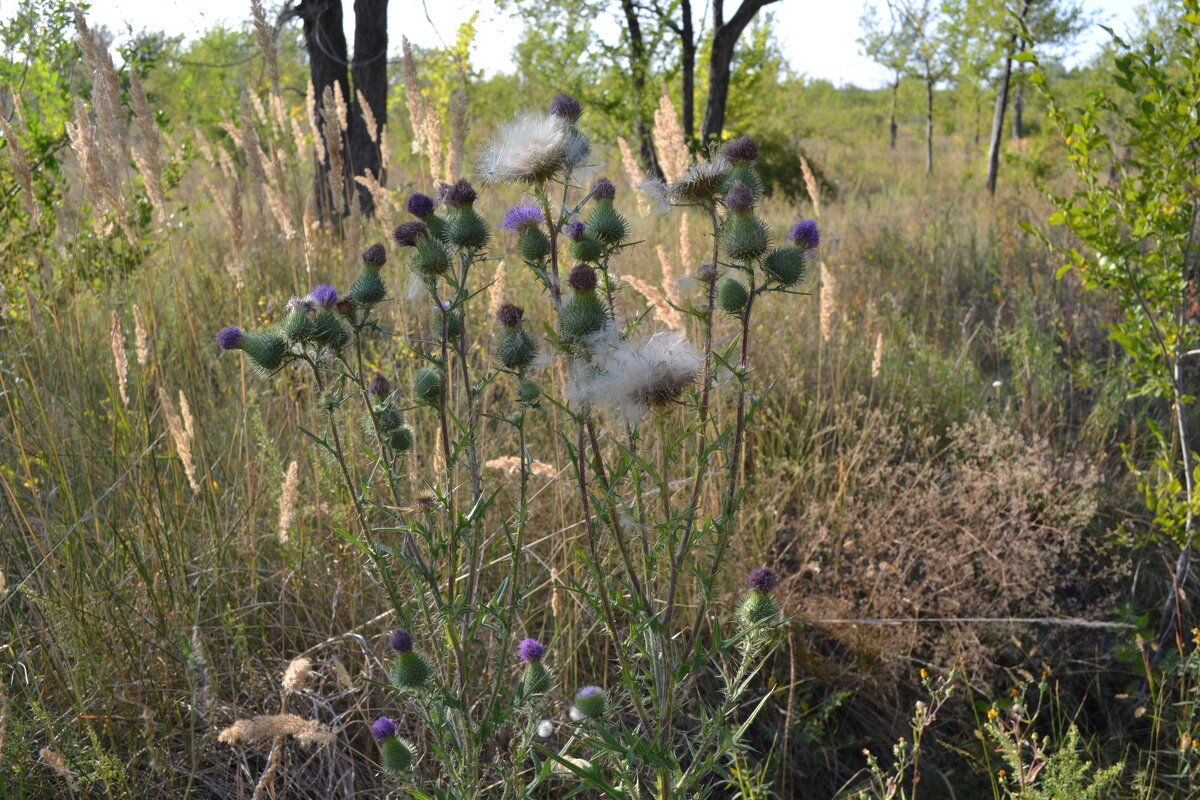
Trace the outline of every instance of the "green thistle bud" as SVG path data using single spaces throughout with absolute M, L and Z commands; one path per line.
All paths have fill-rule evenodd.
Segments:
M 245 335 L 241 341 L 240 347 L 257 367 L 264 372 L 273 372 L 282 366 L 284 358 L 288 350 L 287 343 L 281 335 L 273 332 L 265 332 Z
M 746 185 L 752 192 L 756 202 L 764 197 L 765 185 L 754 163 L 736 163 L 723 185 L 723 193 L 727 193 L 734 183 L 739 181 Z
M 806 266 L 803 248 L 795 246 L 787 246 L 773 251 L 767 256 L 762 265 L 763 270 L 767 277 L 785 287 L 790 287 L 802 281 L 806 274 Z
M 470 205 L 459 208 L 452 208 L 448 214 L 445 240 L 454 247 L 464 250 L 483 248 L 488 242 L 490 235 L 486 222 Z
M 407 425 L 402 425 L 388 433 L 388 446 L 394 451 L 401 454 L 406 453 L 412 449 L 414 442 L 414 434 L 412 428 Z
M 282 327 L 282 333 L 289 340 L 295 342 L 305 342 L 312 338 L 315 329 L 308 309 L 304 307 L 296 307 L 286 317 Z
M 445 273 L 451 267 L 451 257 L 444 244 L 433 236 L 427 236 L 420 239 L 415 246 L 414 253 L 410 261 L 410 267 L 419 275 L 427 279 L 435 278 Z
M 769 234 L 763 223 L 752 213 L 729 214 L 721 228 L 721 246 L 730 258 L 745 263 L 756 261 L 766 252 L 769 246 Z
M 564 337 L 578 339 L 600 331 L 608 320 L 607 311 L 594 291 L 577 291 L 568 303 L 563 306 L 560 316 L 560 331 Z
M 735 278 L 727 277 L 721 281 L 717 287 L 716 298 L 717 306 L 723 311 L 731 315 L 738 315 L 749 301 L 749 295 L 745 286 Z
M 341 349 L 349 343 L 352 337 L 352 332 L 342 317 L 330 309 L 325 309 L 318 312 L 313 321 L 313 332 L 312 337 L 318 344 L 336 349 Z
M 430 677 L 431 671 L 429 664 L 422 655 L 414 651 L 398 652 L 390 671 L 391 684 L 400 691 L 419 688 L 423 686 Z
M 386 298 L 386 287 L 380 276 L 379 268 L 365 265 L 349 291 L 349 298 L 359 305 L 371 307 Z
M 597 200 L 592 213 L 587 222 L 587 230 L 591 237 L 610 247 L 620 244 L 628 237 L 629 228 L 627 222 L 615 209 L 612 200 Z
M 422 219 L 428 227 L 430 237 L 443 241 L 447 241 L 448 225 L 444 218 L 432 213 Z
M 402 413 L 395 408 L 387 407 L 377 412 L 377 421 L 381 433 L 386 435 L 400 428 L 404 425 L 404 418 Z
M 442 387 L 442 376 L 439 369 L 427 366 L 420 369 L 417 373 L 414 380 L 414 400 L 418 403 L 434 406 L 440 402 Z
M 499 362 L 508 369 L 518 370 L 528 366 L 533 361 L 537 351 L 536 344 L 531 336 L 520 326 L 505 329 L 498 344 L 497 353 Z
M 536 383 L 526 379 L 518 380 L 516 388 L 516 396 L 518 401 L 526 405 L 533 405 L 537 401 L 541 394 L 540 389 Z
M 381 764 L 387 772 L 396 777 L 402 777 L 408 772 L 412 764 L 414 756 L 412 746 L 407 742 L 394 736 L 381 741 Z
M 607 696 L 603 690 L 595 686 L 588 686 L 580 690 L 575 696 L 575 707 L 584 718 L 595 720 L 604 716 L 607 710 Z
M 529 263 L 539 263 L 550 254 L 550 241 L 547 235 L 541 228 L 532 226 L 521 229 L 518 246 L 520 256 L 523 261 Z
M 551 688 L 552 678 L 545 666 L 539 661 L 530 661 L 527 665 L 522 678 L 522 689 L 526 696 L 545 693 Z
M 744 627 L 749 628 L 772 623 L 778 618 L 779 608 L 777 601 L 769 594 L 761 591 L 749 591 L 743 600 L 738 610 L 738 617 Z
M 573 258 L 580 262 L 589 263 L 593 263 L 599 260 L 603 256 L 604 248 L 600 241 L 590 236 L 585 237 L 573 242 L 571 246 L 571 253 Z
M 447 313 L 443 312 L 444 322 L 444 328 L 448 341 L 452 341 L 457 339 L 462 335 L 463 329 L 463 317 L 461 313 Z M 440 338 L 442 330 L 442 324 L 440 320 L 437 330 L 437 338 Z

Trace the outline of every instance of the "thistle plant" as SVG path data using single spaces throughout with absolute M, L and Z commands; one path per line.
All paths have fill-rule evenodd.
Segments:
M 745 579 L 749 591 L 734 608 L 721 604 L 721 589 L 739 578 L 725 574 L 746 490 L 743 467 L 745 443 L 767 388 L 751 393 L 751 315 L 767 294 L 791 302 L 819 236 L 813 223 L 801 223 L 777 246 L 756 211 L 762 193 L 755 142 L 744 136 L 697 163 L 673 184 L 654 187 L 667 206 L 705 215 L 711 228 L 712 254 L 697 276 L 704 291 L 677 310 L 691 319 L 694 341 L 677 331 L 658 331 L 624 298 L 618 269 L 635 251 L 613 182 L 601 178 L 585 188 L 575 179 L 591 155 L 579 102 L 564 95 L 500 128 L 478 164 L 484 184 L 515 183 L 528 195 L 499 220 L 488 220 L 475 208 L 479 193 L 467 179 L 407 199 L 413 219 L 397 226 L 392 240 L 434 309 L 434 328 L 412 339 L 424 363 L 406 387 L 366 371 L 370 353 L 397 335 L 382 326 L 378 309 L 388 298 L 387 248 L 376 244 L 363 253 L 360 274 L 344 295 L 326 284 L 293 301 L 280 325 L 252 333 L 229 327 L 217 336 L 222 350 L 241 350 L 265 376 L 293 366 L 310 372 L 321 430 L 304 432 L 335 464 L 354 515 L 340 535 L 367 560 L 399 627 L 389 635 L 391 714 L 371 724 L 383 769 L 400 779 L 412 797 L 523 797 L 564 776 L 606 797 L 695 798 L 712 793 L 769 693 L 755 693 L 755 680 L 781 617 L 774 573 L 762 567 Z M 612 662 L 589 663 L 585 686 L 570 685 L 558 634 L 535 605 L 548 576 L 532 545 L 534 450 L 558 447 L 566 456 L 581 538 L 576 575 L 552 578 L 592 611 Z M 490 322 L 475 312 L 488 304 L 478 266 L 491 259 L 497 222 L 545 298 L 537 308 L 504 302 Z M 517 486 L 509 494 L 486 482 L 482 466 L 507 441 L 518 451 Z M 436 440 L 438 474 L 408 475 L 410 450 Z M 483 413 L 483 394 L 507 396 L 503 413 Z M 722 326 L 733 328 L 727 343 L 717 346 Z M 366 431 L 361 449 L 351 443 L 358 429 Z

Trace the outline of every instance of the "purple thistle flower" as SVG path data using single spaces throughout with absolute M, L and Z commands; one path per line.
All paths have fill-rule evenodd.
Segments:
M 820 242 L 820 234 L 818 226 L 815 220 L 807 219 L 796 223 L 791 230 L 788 238 L 794 244 L 806 250 L 818 248 Z
M 764 593 L 769 593 L 776 587 L 778 582 L 776 577 L 771 570 L 764 568 L 757 568 L 749 573 L 745 581 L 746 585 L 752 590 Z
M 757 160 L 759 156 L 759 147 L 754 139 L 744 135 L 728 142 L 724 149 L 724 155 L 731 161 L 735 163 L 749 163 Z
M 391 392 L 392 388 L 390 383 L 384 375 L 377 373 L 368 385 L 367 390 L 369 394 L 377 398 L 383 398 L 388 396 Z
M 545 219 L 542 209 L 536 205 L 529 203 L 523 203 L 512 207 L 506 214 L 501 227 L 514 231 L 520 231 L 526 228 L 542 224 Z
M 603 693 L 599 687 L 593 685 L 581 688 L 577 693 L 577 699 L 586 701 Z
M 563 229 L 564 234 L 573 241 L 579 241 L 584 237 L 585 231 L 585 224 L 579 220 L 573 220 L 566 225 Z
M 402 247 L 411 247 L 416 246 L 419 241 L 429 235 L 428 227 L 425 222 L 415 221 L 403 223 L 397 226 L 393 233 L 393 237 L 396 243 Z
M 413 640 L 411 635 L 406 630 L 400 629 L 396 629 L 391 632 L 388 641 L 389 647 L 393 650 L 399 653 L 404 653 L 411 652 L 413 648 Z
M 579 264 L 573 268 L 568 277 L 567 283 L 574 290 L 578 292 L 587 292 L 596 290 L 598 281 L 595 269 L 586 264 Z
M 592 187 L 592 195 L 594 199 L 611 201 L 615 198 L 616 190 L 615 186 L 608 178 L 599 178 L 594 183 Z
M 748 211 L 753 207 L 754 199 L 754 193 L 741 181 L 735 181 L 725 196 L 725 204 L 728 210 L 733 213 L 744 213 Z
M 552 99 L 548 107 L 548 112 L 553 116 L 563 118 L 572 123 L 577 122 L 583 111 L 581 103 L 573 97 L 564 93 L 561 93 Z
M 322 307 L 329 308 L 335 306 L 338 301 L 338 295 L 336 290 L 332 285 L 326 284 L 317 285 L 310 293 L 308 297 Z
M 233 326 L 222 328 L 218 333 L 216 339 L 220 350 L 227 351 L 238 349 L 244 337 L 244 333 L 240 328 Z
M 517 326 L 523 318 L 524 309 L 514 304 L 503 304 L 497 311 L 496 315 L 499 322 L 506 327 L 511 328 Z
M 420 219 L 424 219 L 433 213 L 436 205 L 434 199 L 422 193 L 413 193 L 408 198 L 406 204 L 406 208 L 408 212 Z
M 391 719 L 385 716 L 380 716 L 371 726 L 372 733 L 377 741 L 382 741 L 396 736 L 397 732 L 397 727 Z
M 537 640 L 532 638 L 526 638 L 519 644 L 518 651 L 521 660 L 527 662 L 536 662 L 541 660 L 545 654 L 545 648 L 543 644 Z
M 455 208 L 461 208 L 471 206 L 478 198 L 477 192 L 466 179 L 461 179 L 453 185 L 443 184 L 441 196 L 446 205 Z
M 362 252 L 361 257 L 364 264 L 375 267 L 380 267 L 387 263 L 387 254 L 384 245 L 379 242 L 368 247 Z

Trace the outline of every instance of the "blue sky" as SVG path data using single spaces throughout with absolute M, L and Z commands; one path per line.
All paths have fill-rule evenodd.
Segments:
M 773 6 L 778 37 L 791 64 L 799 73 L 872 88 L 886 83 L 886 74 L 859 54 L 857 42 L 862 4 L 860 0 L 783 0 Z M 431 46 L 453 39 L 457 26 L 477 10 L 481 10 L 478 45 L 473 57 L 475 65 L 490 72 L 511 70 L 511 45 L 520 31 L 520 23 L 498 12 L 495 0 L 436 0 L 427 4 L 428 20 L 420 3 L 413 0 L 391 0 L 389 36 L 393 48 L 398 51 L 401 34 L 420 46 Z M 88 17 L 93 25 L 103 25 L 122 33 L 129 22 L 136 29 L 161 29 L 173 35 L 191 35 L 218 21 L 236 22 L 249 16 L 249 0 L 93 0 Z M 1097 15 L 1100 21 L 1121 31 L 1128 25 L 1140 0 L 1084 0 L 1085 7 Z M 1093 50 L 1106 35 L 1096 27 L 1085 36 L 1076 50 L 1080 58 Z M 0 20 L 13 13 L 16 6 L 15 0 L 0 0 Z M 348 23 L 352 24 L 352 0 L 343 0 Z M 615 30 L 615 22 L 600 19 L 601 30 Z

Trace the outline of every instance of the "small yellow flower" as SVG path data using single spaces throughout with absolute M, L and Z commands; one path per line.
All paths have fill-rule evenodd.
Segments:
M 1006 770 L 1002 769 L 1000 769 L 997 773 L 998 777 L 1003 778 L 1007 775 Z
M 994 720 L 998 718 L 999 714 L 997 710 L 993 708 L 988 710 L 987 715 L 989 720 Z
M 922 680 L 924 680 L 928 678 L 928 673 L 925 668 L 921 668 L 920 671 L 920 676 Z

